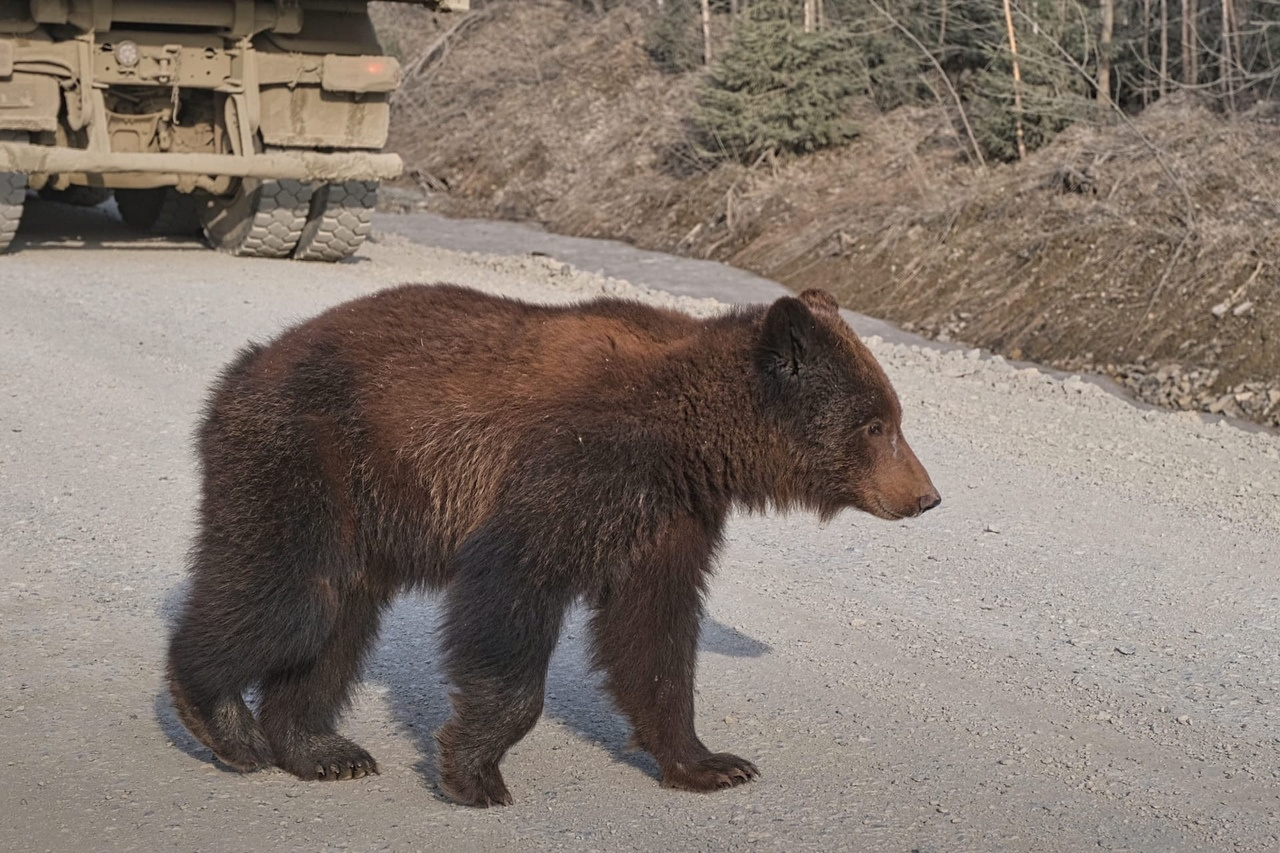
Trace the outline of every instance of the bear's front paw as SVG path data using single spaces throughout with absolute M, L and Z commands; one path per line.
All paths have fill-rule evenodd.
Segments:
M 664 769 L 662 787 L 701 792 L 707 792 L 739 785 L 759 776 L 759 771 L 752 762 L 728 753 L 715 753 L 690 762 L 678 762 Z
M 277 760 L 278 766 L 304 780 L 333 781 L 356 779 L 378 774 L 377 763 L 371 755 L 358 745 L 337 735 L 311 737 L 305 745 L 295 749 Z

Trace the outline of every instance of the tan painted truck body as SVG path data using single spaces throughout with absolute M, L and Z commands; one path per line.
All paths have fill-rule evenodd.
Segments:
M 102 199 L 113 189 L 125 219 L 155 231 L 171 230 L 152 216 L 160 207 L 186 208 L 216 247 L 241 254 L 300 257 L 294 234 L 332 211 L 332 218 L 362 219 L 365 231 L 377 183 L 401 173 L 400 157 L 381 151 L 387 139 L 391 96 L 400 82 L 400 64 L 381 50 L 365 3 L 357 0 L 0 0 L 0 251 L 5 247 L 6 203 L 11 221 L 19 184 L 49 195 L 78 187 L 96 189 Z M 363 235 L 346 235 L 315 260 L 340 260 Z M 466 9 L 468 0 L 420 0 L 419 4 L 444 11 Z M 257 240 L 275 224 L 284 235 L 264 249 Z

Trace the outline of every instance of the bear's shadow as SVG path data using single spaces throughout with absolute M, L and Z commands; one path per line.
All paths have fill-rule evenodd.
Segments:
M 421 757 L 415 767 L 429 787 L 438 792 L 434 732 L 449 716 L 448 681 L 437 662 L 439 654 L 436 632 L 440 620 L 437 601 L 407 596 L 399 600 L 384 618 L 381 635 L 365 675 L 366 681 L 383 684 L 394 716 L 413 739 Z M 589 667 L 587 612 L 577 606 L 569 614 L 549 668 L 544 716 L 559 720 L 584 741 L 605 749 L 614 760 L 624 762 L 660 780 L 657 764 L 646 752 L 628 749 L 630 726 L 614 708 L 603 688 L 601 676 Z M 769 646 L 709 617 L 703 620 L 700 651 L 734 657 L 759 657 L 771 651 Z M 236 772 L 213 760 L 208 750 L 186 731 L 171 705 L 166 685 L 162 685 L 152 705 L 157 724 L 172 747 L 229 772 Z M 167 594 L 161 609 L 166 622 L 170 624 L 185 596 L 185 584 L 179 584 Z
M 410 731 L 421 757 L 415 768 L 432 787 L 436 781 L 434 732 L 449 716 L 449 682 L 436 663 L 439 656 L 436 633 L 439 618 L 437 601 L 409 598 L 400 600 L 384 621 L 381 641 L 366 677 L 385 685 L 395 717 Z M 629 748 L 630 724 L 615 710 L 603 687 L 601 675 L 590 668 L 588 612 L 577 606 L 568 615 L 548 671 L 544 717 L 560 721 L 580 739 L 606 750 L 614 760 L 624 762 L 657 780 L 661 779 L 657 764 L 648 753 Z M 735 657 L 759 657 L 772 650 L 769 646 L 709 617 L 703 620 L 700 651 Z

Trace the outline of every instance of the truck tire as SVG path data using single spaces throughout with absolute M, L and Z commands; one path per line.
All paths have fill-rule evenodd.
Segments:
M 266 180 L 242 179 L 234 195 L 223 197 L 211 197 L 199 212 L 206 239 L 213 248 L 241 257 L 270 258 L 287 258 L 292 254 L 306 225 L 314 189 L 312 185 L 296 180 Z
M 121 189 L 115 191 L 117 205 L 122 219 L 133 228 L 158 236 L 193 236 L 201 233 L 199 198 L 191 193 L 182 193 L 170 187 L 147 189 Z
M 312 197 L 308 219 L 293 255 L 296 260 L 335 262 L 351 257 L 357 250 L 371 231 L 371 218 L 376 205 L 379 184 L 375 181 L 347 181 L 319 186 Z
M 9 248 L 16 233 L 21 220 L 27 185 L 26 173 L 16 172 L 0 172 L 0 252 L 4 252 Z M 0 130 L 0 141 L 11 142 L 25 142 L 27 138 L 26 132 Z

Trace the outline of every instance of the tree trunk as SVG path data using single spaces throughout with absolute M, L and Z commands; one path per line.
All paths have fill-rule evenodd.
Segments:
M 1110 105 L 1112 44 L 1114 29 L 1114 0 L 1102 0 L 1102 28 L 1099 43 L 1098 74 L 1097 79 L 1097 102 L 1100 120 L 1106 116 Z
M 948 18 L 948 0 L 941 0 L 940 7 L 940 14 L 938 40 L 938 47 L 940 51 L 945 47 L 946 41 L 946 34 Z
M 1142 0 L 1142 18 L 1140 30 L 1142 39 L 1141 49 L 1142 65 L 1141 101 L 1144 107 L 1149 106 L 1151 89 L 1149 75 L 1151 66 L 1150 55 L 1150 43 L 1151 0 Z
M 1169 35 L 1168 0 L 1160 0 L 1160 53 L 1159 68 L 1158 91 L 1160 98 L 1164 97 L 1167 91 L 1168 77 L 1169 43 Z
M 709 66 L 713 60 L 711 33 L 711 24 L 709 0 L 701 0 L 701 17 L 704 46 L 704 64 Z
M 808 33 L 813 32 L 814 16 L 814 0 L 803 0 L 803 32 Z
M 1233 10 L 1231 0 L 1221 0 L 1221 12 L 1222 24 L 1220 84 L 1226 97 L 1229 112 L 1234 113 L 1236 109 L 1233 67 L 1235 63 L 1233 36 Z
M 1199 11 L 1198 6 L 1199 0 L 1182 0 L 1182 78 L 1184 85 L 1193 86 L 1198 82 L 1198 34 L 1197 19 Z
M 1015 131 L 1017 148 L 1019 160 L 1025 160 L 1026 152 L 1024 134 L 1021 78 L 1016 39 L 1012 16 L 1010 0 L 1003 0 L 1003 5 L 1007 28 L 1008 40 L 1011 52 L 1015 109 Z

